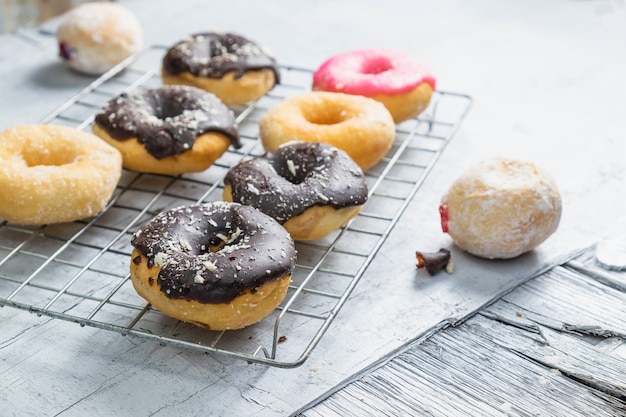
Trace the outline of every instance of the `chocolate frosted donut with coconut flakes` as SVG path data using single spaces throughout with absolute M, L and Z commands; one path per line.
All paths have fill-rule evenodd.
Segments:
M 201 171 L 208 167 L 232 145 L 237 148 L 241 147 L 236 125 L 234 113 L 214 95 L 194 87 L 184 86 L 167 86 L 158 88 L 138 90 L 130 93 L 122 93 L 108 101 L 96 115 L 92 131 L 122 152 L 125 167 L 136 171 L 172 174 Z
M 295 240 L 310 240 L 320 238 L 343 225 L 358 213 L 368 197 L 368 190 L 363 171 L 345 152 L 335 147 L 324 143 L 310 142 L 294 142 L 283 146 L 274 151 L 238 164 L 230 169 L 225 178 L 224 199 L 252 206 L 271 216 L 285 227 Z
M 131 242 L 134 248 L 131 260 L 131 278 L 138 293 L 162 312 L 176 318 L 216 330 L 232 329 L 244 327 L 257 321 L 273 311 L 285 296 L 295 264 L 296 254 L 294 243 L 288 234 L 275 220 L 251 207 L 225 201 L 180 207 L 161 213 L 133 235 Z
M 192 85 L 216 94 L 226 105 L 240 105 L 257 99 L 269 91 L 281 79 L 276 60 L 267 50 L 258 44 L 238 34 L 214 32 L 206 32 L 191 35 L 172 46 L 165 54 L 162 65 L 162 76 L 164 84 L 177 84 Z

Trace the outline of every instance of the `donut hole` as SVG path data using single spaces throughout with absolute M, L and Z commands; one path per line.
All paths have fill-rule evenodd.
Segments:
M 315 106 L 303 107 L 302 112 L 303 116 L 309 123 L 317 125 L 333 125 L 342 123 L 350 118 L 350 114 L 346 109 L 341 107 L 322 104 L 319 107 Z
M 376 57 L 371 59 L 364 62 L 360 72 L 364 74 L 369 74 L 376 75 L 387 71 L 393 69 L 393 65 L 389 59 L 385 57 Z
M 28 167 L 43 166 L 61 166 L 70 164 L 75 161 L 77 154 L 73 149 L 65 149 L 59 152 L 52 152 L 48 149 L 34 146 L 23 150 L 22 157 Z
M 215 234 L 211 236 L 206 246 L 207 250 L 205 252 L 215 253 L 220 251 L 228 247 L 233 247 L 237 246 L 241 239 L 244 235 L 244 231 L 241 228 L 237 227 L 234 231 L 231 229 L 227 229 L 215 232 Z
M 222 240 L 218 240 L 220 241 L 211 242 L 211 243 L 208 248 L 208 252 L 213 253 L 215 253 L 219 251 L 226 246 L 226 242 Z M 230 236 L 227 236 L 228 239 L 230 239 Z
M 272 163 L 272 166 L 278 175 L 290 183 L 296 185 L 300 185 L 309 179 L 312 179 L 321 173 L 315 169 L 319 167 L 319 160 L 316 153 L 309 148 L 303 148 L 300 153 L 296 154 L 294 158 L 285 155 L 275 158 Z
M 158 100 L 151 108 L 153 111 L 153 115 L 159 119 L 164 120 L 170 118 L 174 118 L 181 115 L 185 110 L 183 101 L 171 100 Z
M 231 36 L 226 35 L 222 41 L 214 40 L 210 40 L 209 45 L 209 54 L 211 58 L 213 58 L 227 55 L 237 53 L 237 51 L 239 46 L 236 39 Z
M 309 173 L 302 170 L 298 170 L 296 175 L 293 174 L 286 164 L 281 168 L 275 170 L 279 175 L 290 183 L 295 185 L 299 185 L 303 183 L 309 175 Z
M 227 35 L 221 41 L 207 36 L 197 35 L 189 46 L 185 45 L 190 49 L 191 61 L 200 64 L 204 64 L 208 60 L 218 57 L 236 53 L 238 45 L 235 39 Z

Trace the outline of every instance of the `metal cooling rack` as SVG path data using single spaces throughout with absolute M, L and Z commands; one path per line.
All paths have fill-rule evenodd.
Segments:
M 471 105 L 471 98 L 466 95 L 436 91 L 429 108 L 417 118 L 398 125 L 395 143 L 385 158 L 366 173 L 370 196 L 361 213 L 345 227 L 318 241 L 297 243 L 298 259 L 287 297 L 274 313 L 259 323 L 241 330 L 217 332 L 207 330 L 169 318 L 154 309 L 135 293 L 129 278 L 130 238 L 133 232 L 161 211 L 184 204 L 221 200 L 222 180 L 228 169 L 242 158 L 264 153 L 258 137 L 258 120 L 268 109 L 283 99 L 310 90 L 312 71 L 294 67 L 281 67 L 282 81 L 269 94 L 250 106 L 236 109 L 243 146 L 240 150 L 230 150 L 205 172 L 173 177 L 124 171 L 111 201 L 103 212 L 94 218 L 71 223 L 26 227 L 0 220 L 0 306 L 10 306 L 43 315 L 158 342 L 285 368 L 299 366 L 307 359 L 335 318 L 444 149 L 455 134 Z M 43 123 L 67 125 L 90 132 L 94 114 L 110 98 L 123 91 L 160 85 L 160 65 L 164 51 L 163 47 L 153 47 L 124 62 L 98 79 L 44 119 Z

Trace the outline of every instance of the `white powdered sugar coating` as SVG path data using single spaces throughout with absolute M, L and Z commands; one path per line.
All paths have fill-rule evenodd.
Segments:
M 556 181 L 546 172 L 532 163 L 502 158 L 493 158 L 481 162 L 474 166 L 457 178 L 443 197 L 441 202 L 448 216 L 447 228 L 450 235 L 459 247 L 475 255 L 488 258 L 512 258 L 533 249 L 555 232 L 560 220 L 562 204 Z
M 143 47 L 143 30 L 136 16 L 127 9 L 115 3 L 94 2 L 79 5 L 68 12 L 64 17 L 57 31 L 57 38 L 60 46 L 65 52 L 63 57 L 68 65 L 78 71 L 90 74 L 99 74 L 103 73 L 138 51 Z

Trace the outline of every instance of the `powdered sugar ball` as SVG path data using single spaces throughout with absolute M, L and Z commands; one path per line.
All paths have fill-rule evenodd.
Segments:
M 531 162 L 502 158 L 492 158 L 480 162 L 470 168 L 454 181 L 441 200 L 440 211 L 443 231 L 449 233 L 457 246 L 470 253 L 484 258 L 512 258 L 535 248 L 556 231 L 560 221 L 562 209 L 562 201 L 556 182 L 548 172 Z
M 70 10 L 64 17 L 57 31 L 57 36 L 60 57 L 71 67 L 80 72 L 91 74 L 102 74 L 133 54 L 139 51 L 143 46 L 143 30 L 136 16 L 126 8 L 115 3 L 103 2 L 92 2 L 82 4 Z

